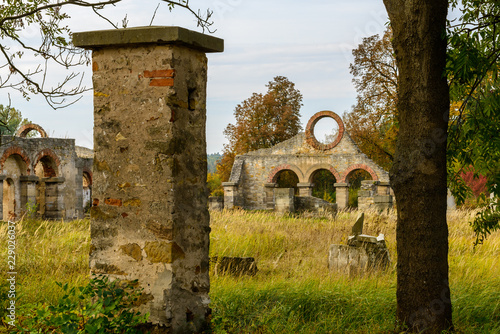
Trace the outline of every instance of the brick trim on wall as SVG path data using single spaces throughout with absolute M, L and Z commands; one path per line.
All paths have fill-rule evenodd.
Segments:
M 342 138 L 344 133 L 345 129 L 342 119 L 335 113 L 331 111 L 325 110 L 326 111 L 321 111 L 313 115 L 308 122 L 307 126 L 305 131 L 306 141 L 310 146 L 316 149 L 324 151 L 331 149 L 339 144 Z M 317 122 L 321 119 L 326 117 L 329 117 L 333 119 L 337 122 L 339 128 L 337 137 L 334 141 L 328 144 L 322 144 L 315 138 L 314 133 L 314 128 Z
M 343 175 L 341 183 L 346 183 L 347 180 L 346 179 L 349 173 L 355 170 L 360 169 L 367 171 L 371 176 L 374 181 L 379 181 L 379 179 L 377 175 L 373 169 L 367 165 L 365 164 L 356 164 L 348 167 L 343 173 Z
M 317 170 L 323 169 L 328 170 L 332 173 L 336 180 L 336 182 L 340 182 L 341 178 L 340 174 L 337 171 L 333 166 L 326 164 L 319 164 L 313 166 L 307 171 L 305 175 L 305 179 L 310 183 L 312 182 L 312 177 Z
M 60 174 L 59 171 L 60 161 L 56 154 L 50 149 L 49 148 L 45 148 L 37 154 L 33 168 L 34 168 L 43 157 L 48 156 L 53 160 L 56 165 L 57 170 L 56 172 L 56 176 Z
M 293 165 L 287 164 L 282 164 L 282 165 L 275 167 L 270 173 L 267 179 L 267 183 L 276 183 L 278 175 L 281 171 L 286 170 L 290 170 L 294 172 L 297 176 L 299 180 L 299 183 L 304 182 L 303 177 L 304 179 L 303 174 L 301 170 L 297 167 Z
M 30 170 L 31 164 L 30 159 L 29 159 L 27 154 L 25 153 L 23 149 L 17 146 L 11 146 L 4 151 L 1 158 L 0 159 L 0 167 L 3 173 L 4 164 L 7 159 L 12 155 L 19 155 L 24 162 L 25 162 L 27 170 L 27 174 L 30 174 L 31 170 L 31 168 Z
M 25 124 L 17 131 L 16 136 L 20 137 L 25 138 L 28 133 L 33 130 L 39 132 L 40 136 L 43 138 L 47 138 L 48 136 L 44 129 L 40 126 L 36 124 Z

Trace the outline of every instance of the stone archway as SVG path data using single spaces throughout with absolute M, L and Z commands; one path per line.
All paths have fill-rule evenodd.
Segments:
M 365 164 L 356 164 L 348 167 L 343 173 L 342 181 L 343 183 L 347 183 L 347 178 L 349 174 L 353 171 L 358 170 L 363 170 L 369 173 L 374 181 L 379 181 L 379 178 L 376 172 L 369 166 Z
M 269 183 L 276 183 L 278 177 L 281 172 L 285 170 L 289 170 L 294 172 L 297 176 L 299 181 L 300 182 L 304 180 L 304 176 L 301 170 L 296 166 L 289 164 L 283 164 L 279 166 L 274 168 L 269 175 L 267 179 L 268 184 Z
M 83 207 L 84 211 L 89 211 L 92 200 L 92 174 L 89 170 L 84 170 L 82 175 L 82 179 L 83 197 L 82 195 L 83 203 Z
M 15 136 L 25 138 L 29 132 L 33 131 L 37 131 L 40 135 L 40 137 L 45 138 L 49 137 L 48 136 L 44 129 L 40 126 L 36 124 L 30 123 L 31 124 L 27 124 L 23 125 L 17 132 Z
M 48 149 L 44 149 L 38 153 L 35 162 L 34 168 L 35 174 L 40 178 L 55 177 L 59 176 L 59 171 L 60 161 L 56 154 L 52 150 Z

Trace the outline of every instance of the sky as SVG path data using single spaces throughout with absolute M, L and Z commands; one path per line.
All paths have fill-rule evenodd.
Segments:
M 301 121 L 304 128 L 312 114 L 322 110 L 331 110 L 341 116 L 355 104 L 356 93 L 348 66 L 353 61 L 352 50 L 362 42 L 362 38 L 383 33 L 389 20 L 382 1 L 364 0 L 313 0 L 309 2 L 294 0 L 190 0 L 190 7 L 204 11 L 208 8 L 213 11 L 213 36 L 224 39 L 224 53 L 208 53 L 207 117 L 207 153 L 222 152 L 223 144 L 228 142 L 222 132 L 229 123 L 234 123 L 234 108 L 254 93 L 263 93 L 268 89 L 264 86 L 276 76 L 286 76 L 303 95 L 303 106 L 301 110 Z M 51 137 L 75 139 L 77 145 L 92 148 L 93 104 L 91 91 L 85 93 L 79 101 L 67 108 L 54 110 L 41 97 L 32 96 L 29 102 L 12 90 L 0 89 L 1 104 L 7 105 L 10 97 L 11 105 L 22 112 L 24 117 L 43 127 Z M 201 32 L 192 15 L 182 8 L 176 8 L 170 13 L 166 4 L 153 0 L 124 0 L 103 12 L 112 22 L 121 23 L 126 14 L 129 27 L 149 25 L 156 7 L 160 3 L 153 21 L 152 25 L 179 26 Z M 66 23 L 75 32 L 93 30 L 112 29 L 112 26 L 86 9 L 79 8 L 67 11 L 72 18 Z M 84 75 L 84 84 L 91 89 L 91 67 L 78 68 Z M 51 73 L 52 80 L 61 81 L 66 73 L 61 69 L 54 69 Z M 30 38 L 38 33 L 34 28 L 22 32 L 24 37 Z M 27 69 L 34 64 L 27 57 L 22 65 Z

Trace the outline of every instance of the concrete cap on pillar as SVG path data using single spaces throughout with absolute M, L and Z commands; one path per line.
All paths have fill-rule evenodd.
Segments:
M 222 182 L 222 186 L 224 187 L 225 186 L 238 186 L 238 183 L 236 182 Z
M 97 49 L 105 47 L 138 44 L 173 44 L 182 45 L 208 53 L 211 52 L 222 52 L 224 49 L 224 43 L 223 39 L 193 31 L 184 28 L 173 26 L 149 26 L 145 27 L 140 27 L 117 29 L 92 31 L 73 33 L 73 43 L 75 46 L 87 49 Z
M 337 187 L 347 187 L 350 185 L 347 183 L 335 183 L 334 186 Z

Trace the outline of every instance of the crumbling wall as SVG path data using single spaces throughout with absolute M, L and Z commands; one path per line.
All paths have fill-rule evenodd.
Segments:
M 314 173 L 321 169 L 329 170 L 335 178 L 338 186 L 343 186 L 347 187 L 346 178 L 351 171 L 358 169 L 363 169 L 369 173 L 374 181 L 389 181 L 388 173 L 361 152 L 357 146 L 345 131 L 340 117 L 331 111 L 322 111 L 312 117 L 305 132 L 270 148 L 257 150 L 246 154 L 237 156 L 234 165 L 229 182 L 223 184 L 225 191 L 225 203 L 238 202 L 245 209 L 264 209 L 269 208 L 269 192 L 265 188 L 270 188 L 270 184 L 275 183 L 279 173 L 285 170 L 293 171 L 299 179 L 299 186 L 306 188 L 311 188 Z M 337 138 L 329 145 L 319 144 L 315 139 L 312 130 L 316 121 L 323 117 L 332 117 L 338 122 L 340 129 Z M 339 208 L 344 207 L 346 203 L 342 203 Z M 232 205 L 224 205 L 230 209 Z
M 82 181 L 76 166 L 75 139 L 46 138 L 48 137 L 36 138 L 14 137 L 3 136 L 0 148 L 0 175 L 6 180 L 11 180 L 15 189 L 15 195 L 14 202 L 10 203 L 0 194 L 2 205 L 14 205 L 14 217 L 20 217 L 27 209 L 27 205 L 33 206 L 37 205 L 38 212 L 42 218 L 72 219 L 81 217 L 80 208 L 75 190 Z M 8 219 L 8 212 L 0 210 L 3 214 L 3 219 Z M 2 188 L 9 186 L 2 183 Z

